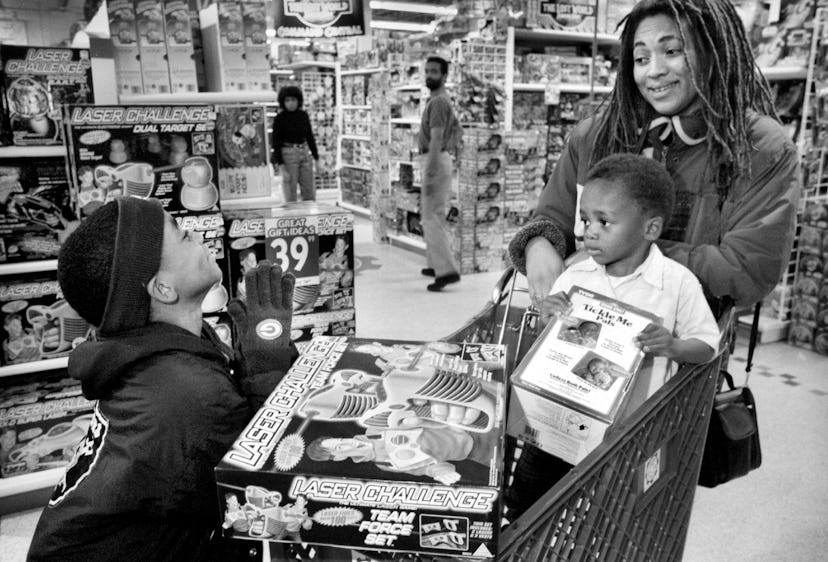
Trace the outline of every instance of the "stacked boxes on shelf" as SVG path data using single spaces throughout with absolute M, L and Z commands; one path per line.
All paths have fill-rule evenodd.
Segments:
M 291 334 L 292 341 L 307 341 L 318 335 L 353 335 L 355 331 L 353 215 L 337 207 L 313 203 L 293 204 L 290 208 L 228 211 L 224 213 L 228 255 L 226 276 L 229 280 L 232 297 L 244 298 L 243 274 L 264 259 L 268 259 L 296 276 Z
M 300 77 L 300 86 L 304 95 L 304 108 L 309 115 L 319 153 L 319 161 L 315 175 L 316 190 L 335 190 L 339 187 L 336 166 L 337 142 L 338 132 L 336 110 L 337 103 L 335 77 L 334 72 L 303 71 Z
M 505 88 L 507 59 L 505 45 L 494 45 L 490 42 L 467 40 L 455 45 L 453 56 L 459 63 L 459 83 L 453 96 L 457 116 L 463 126 L 505 124 Z
M 94 404 L 83 397 L 79 381 L 69 377 L 65 368 L 52 371 L 16 376 L 11 384 L 4 384 L 0 394 L 0 477 L 5 478 L 65 466 L 72 460 L 76 446 L 86 434 L 92 415 Z
M 343 135 L 350 135 L 368 137 L 370 132 L 370 127 L 371 113 L 369 109 L 345 106 L 343 109 Z M 360 142 L 367 143 L 368 138 Z
M 340 172 L 340 189 L 343 201 L 366 209 L 370 208 L 371 170 L 373 156 L 371 150 L 372 113 L 369 104 L 368 89 L 371 73 L 367 72 L 342 76 L 342 94 L 343 134 L 351 136 L 340 141 L 342 168 Z
M 368 92 L 368 86 L 370 78 L 370 74 L 350 74 L 342 77 L 342 104 L 348 106 L 364 106 L 369 103 Z
M 343 167 L 340 174 L 340 187 L 343 201 L 366 209 L 370 208 L 371 171 L 350 167 Z
M 792 322 L 789 333 L 789 341 L 793 344 L 815 350 L 820 353 L 828 355 L 828 266 L 828 202 L 815 202 L 808 203 L 803 213 L 798 244 L 798 253 L 799 259 L 793 291 L 794 304 L 791 310 L 791 318 Z
M 504 253 L 508 244 L 522 227 L 528 222 L 538 202 L 539 196 L 544 187 L 545 157 L 546 140 L 541 130 L 508 131 L 505 135 L 506 158 L 504 206 L 505 206 L 504 219 Z
M 393 131 L 390 122 L 390 89 L 388 72 L 384 70 L 371 75 L 368 86 L 371 93 L 371 115 L 370 128 L 371 148 L 373 156 L 371 163 L 370 205 L 373 227 L 373 237 L 376 242 L 386 242 L 389 230 L 396 230 L 396 214 L 390 178 L 391 143 L 389 143 L 389 130 Z

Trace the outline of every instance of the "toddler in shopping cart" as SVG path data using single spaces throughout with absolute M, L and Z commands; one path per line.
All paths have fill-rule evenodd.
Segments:
M 661 164 L 642 156 L 627 154 L 617 154 L 604 158 L 592 167 L 586 179 L 579 203 L 579 216 L 584 225 L 583 259 L 574 262 L 557 278 L 550 293 L 541 303 L 541 317 L 543 321 L 568 312 L 570 305 L 566 294 L 572 286 L 579 286 L 657 315 L 662 323 L 652 323 L 637 336 L 637 343 L 647 356 L 631 388 L 622 417 L 632 412 L 665 383 L 679 363 L 705 363 L 714 357 L 719 344 L 719 330 L 698 280 L 686 267 L 664 256 L 656 243 L 670 219 L 674 200 L 674 186 L 670 176 Z M 564 475 L 572 466 L 527 444 L 515 470 L 515 482 L 505 495 L 512 514 L 519 514 L 544 493 L 558 478 L 545 478 L 539 483 L 537 475 Z

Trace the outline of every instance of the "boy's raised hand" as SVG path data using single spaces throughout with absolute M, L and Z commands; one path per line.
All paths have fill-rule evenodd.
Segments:
M 289 347 L 291 342 L 290 337 L 295 279 L 292 273 L 283 273 L 279 266 L 264 260 L 246 273 L 244 279 L 246 294 L 246 303 L 234 298 L 226 307 L 235 325 L 235 341 L 250 373 L 262 372 L 278 368 L 283 361 L 285 349 Z
M 547 324 L 553 316 L 567 315 L 571 310 L 572 306 L 566 293 L 562 292 L 544 297 L 540 304 L 540 315 L 542 324 Z
M 651 323 L 637 336 L 636 341 L 638 345 L 645 353 L 649 353 L 656 356 L 662 356 L 671 358 L 675 355 L 674 346 L 675 338 L 664 326 L 653 323 Z

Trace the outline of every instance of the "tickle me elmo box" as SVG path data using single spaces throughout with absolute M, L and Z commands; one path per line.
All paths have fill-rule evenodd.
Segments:
M 440 342 L 407 342 L 322 336 L 312 340 L 215 469 L 225 535 L 232 538 L 331 545 L 356 549 L 429 554 L 458 559 L 488 559 L 497 552 L 500 513 L 505 403 L 505 348 L 499 345 Z

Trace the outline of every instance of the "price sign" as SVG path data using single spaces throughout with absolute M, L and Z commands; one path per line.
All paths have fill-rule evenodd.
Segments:
M 317 230 L 316 217 L 295 217 L 272 219 L 267 219 L 265 223 L 266 241 L 266 258 L 281 267 L 284 272 L 292 272 L 297 280 L 297 286 L 319 283 L 319 241 Z

